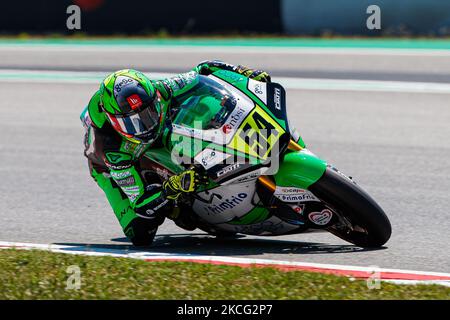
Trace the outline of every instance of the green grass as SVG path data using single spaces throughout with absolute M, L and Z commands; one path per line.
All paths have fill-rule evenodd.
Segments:
M 352 281 L 348 278 L 304 272 L 283 272 L 270 268 L 246 268 L 182 262 L 148 262 L 131 259 L 107 257 L 94 257 L 53 253 L 42 251 L 0 250 L 0 299 L 450 299 L 450 288 L 439 286 L 410 286 L 381 283 L 381 288 L 369 290 L 365 281 Z M 81 286 L 79 290 L 67 290 L 66 285 L 69 275 L 66 271 L 70 265 L 78 265 L 81 271 Z

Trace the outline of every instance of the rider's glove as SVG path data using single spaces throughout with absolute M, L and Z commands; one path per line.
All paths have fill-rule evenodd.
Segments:
M 189 193 L 195 191 L 196 187 L 201 184 L 207 182 L 207 177 L 200 174 L 194 170 L 190 169 L 183 172 L 178 175 L 171 176 L 168 180 L 163 183 L 163 188 L 165 195 L 167 199 L 175 200 L 183 193 Z
M 199 73 L 203 75 L 208 75 L 218 70 L 226 70 L 235 72 L 243 75 L 246 77 L 254 80 L 268 83 L 271 82 L 271 77 L 267 72 L 260 70 L 251 69 L 242 65 L 235 66 L 231 64 L 218 60 L 207 60 L 200 63 L 195 69 Z
M 271 78 L 269 74 L 267 72 L 260 70 L 251 69 L 247 67 L 240 65 L 238 65 L 236 71 L 236 72 L 241 74 L 251 79 L 258 81 L 269 83 L 271 82 Z

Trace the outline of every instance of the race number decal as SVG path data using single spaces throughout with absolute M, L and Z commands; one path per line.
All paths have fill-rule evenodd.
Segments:
M 262 108 L 258 106 L 255 108 L 240 126 L 229 146 L 234 149 L 258 158 L 264 160 L 268 158 L 272 149 L 284 131 L 282 127 L 277 122 L 264 112 Z

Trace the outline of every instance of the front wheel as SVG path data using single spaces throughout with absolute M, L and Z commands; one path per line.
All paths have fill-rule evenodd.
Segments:
M 391 235 L 391 225 L 389 220 L 380 206 L 365 191 L 349 178 L 342 174 L 336 168 L 328 167 L 320 179 L 308 188 L 308 189 L 334 211 L 339 216 L 339 222 L 328 228 L 329 231 L 342 239 L 361 247 L 380 247 L 388 241 Z

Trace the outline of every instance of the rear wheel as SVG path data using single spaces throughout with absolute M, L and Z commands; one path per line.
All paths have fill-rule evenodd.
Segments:
M 328 167 L 320 179 L 308 188 L 310 191 L 330 207 L 339 217 L 339 222 L 328 228 L 328 231 L 349 242 L 362 247 L 380 247 L 388 241 L 391 235 L 391 225 L 389 220 L 380 206 L 365 191 L 349 178 L 342 174 L 336 168 Z

